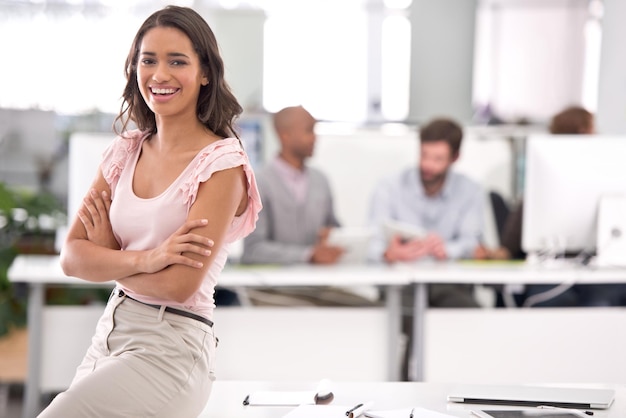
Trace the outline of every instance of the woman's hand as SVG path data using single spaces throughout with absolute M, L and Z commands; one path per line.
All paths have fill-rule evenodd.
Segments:
M 111 200 L 106 190 L 99 193 L 94 189 L 91 189 L 89 193 L 83 200 L 83 205 L 79 210 L 77 214 L 85 229 L 89 241 L 99 246 L 116 250 L 120 250 L 120 246 L 113 233 L 109 217 Z
M 212 240 L 202 235 L 190 233 L 195 228 L 206 226 L 208 223 L 208 219 L 197 219 L 187 221 L 160 245 L 153 250 L 147 251 L 141 262 L 140 269 L 146 273 L 154 273 L 174 264 L 180 264 L 195 268 L 203 268 L 203 263 L 183 254 L 190 253 L 208 257 L 211 253 L 210 248 L 215 244 Z

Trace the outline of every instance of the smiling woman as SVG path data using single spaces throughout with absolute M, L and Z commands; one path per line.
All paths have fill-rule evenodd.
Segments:
M 123 94 L 124 105 L 117 119 L 119 134 L 107 148 L 95 178 L 70 228 L 61 252 L 61 264 L 65 274 L 94 282 L 116 281 L 116 287 L 98 324 L 92 342 L 68 390 L 58 395 L 40 417 L 44 418 L 115 417 L 196 417 L 205 406 L 214 380 L 216 340 L 213 330 L 214 291 L 227 258 L 229 245 L 249 234 L 255 227 L 261 205 L 254 174 L 233 126 L 242 109 L 224 79 L 224 68 L 212 30 L 198 13 L 189 8 L 169 6 L 154 13 L 142 24 L 135 37 L 125 64 L 126 84 Z M 138 129 L 129 131 L 125 128 L 132 121 Z

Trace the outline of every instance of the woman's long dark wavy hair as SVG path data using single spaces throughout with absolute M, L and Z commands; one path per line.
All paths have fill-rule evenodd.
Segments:
M 122 96 L 123 100 L 119 115 L 115 119 L 114 129 L 116 133 L 125 132 L 130 121 L 134 122 L 141 131 L 156 133 L 156 122 L 155 115 L 145 102 L 140 92 L 137 80 L 137 65 L 140 46 L 146 32 L 155 27 L 169 27 L 177 29 L 185 33 L 190 40 L 199 58 L 201 67 L 210 82 L 205 86 L 201 86 L 196 111 L 198 119 L 210 130 L 215 134 L 223 138 L 230 137 L 239 137 L 234 127 L 234 120 L 244 111 L 231 91 L 224 77 L 224 66 L 214 34 L 204 19 L 196 12 L 190 8 L 176 6 L 167 6 L 148 17 L 138 31 L 133 42 L 125 64 L 125 74 L 127 83 Z M 118 122 L 122 127 L 117 130 Z

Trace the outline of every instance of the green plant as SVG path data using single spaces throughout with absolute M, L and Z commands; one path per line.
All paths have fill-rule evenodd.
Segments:
M 13 189 L 0 182 L 0 336 L 4 335 L 13 327 L 23 326 L 26 321 L 26 295 L 17 291 L 16 287 L 8 280 L 8 270 L 15 257 L 26 248 L 31 252 L 41 251 L 43 242 L 49 242 L 51 237 L 53 242 L 55 230 L 66 222 L 64 208 L 51 193 L 35 193 L 24 190 Z
M 17 254 L 15 247 L 0 248 L 0 337 L 8 333 L 12 327 L 17 327 L 24 326 L 26 321 L 26 302 L 25 298 L 15 294 L 14 288 L 8 280 L 7 273 L 9 267 Z

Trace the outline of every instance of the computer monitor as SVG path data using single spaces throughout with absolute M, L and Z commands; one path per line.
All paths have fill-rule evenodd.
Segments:
M 526 158 L 522 238 L 522 248 L 529 254 L 539 251 L 554 251 L 572 254 L 583 252 L 595 253 L 597 237 L 598 209 L 602 196 L 626 195 L 626 137 L 620 137 L 596 135 L 545 135 L 529 136 L 526 146 Z

